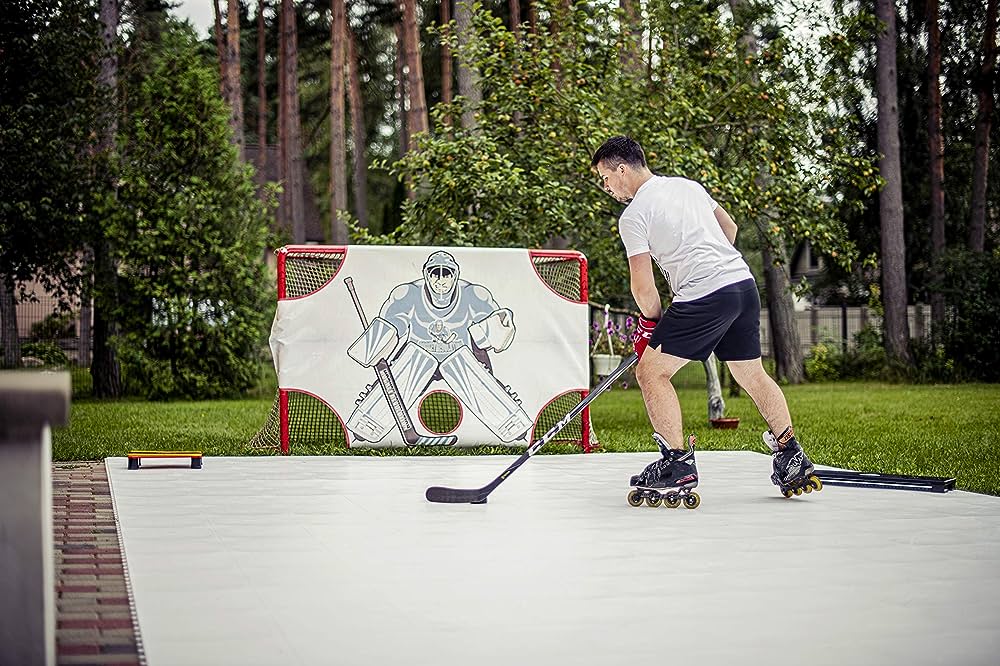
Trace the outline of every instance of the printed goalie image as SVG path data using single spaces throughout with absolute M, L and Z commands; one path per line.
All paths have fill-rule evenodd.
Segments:
M 355 363 L 375 370 L 375 381 L 361 390 L 354 409 L 344 425 L 357 441 L 378 443 L 397 427 L 409 445 L 455 445 L 457 437 L 417 435 L 409 412 L 428 390 L 438 388 L 456 401 L 462 414 L 472 414 L 502 442 L 528 441 L 533 424 L 514 391 L 494 375 L 490 354 L 500 354 L 512 346 L 516 335 L 513 310 L 498 305 L 487 286 L 460 279 L 460 266 L 451 253 L 437 250 L 428 256 L 419 279 L 394 286 L 377 315 L 369 323 L 350 277 L 345 280 L 361 319 L 363 331 L 346 352 Z

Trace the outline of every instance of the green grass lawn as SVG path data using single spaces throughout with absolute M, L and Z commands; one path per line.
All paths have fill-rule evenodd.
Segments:
M 798 437 L 815 463 L 864 471 L 958 477 L 958 488 L 1000 495 L 1000 385 L 892 385 L 876 383 L 827 383 L 785 387 Z M 107 402 L 79 400 L 72 404 L 70 425 L 53 431 L 53 457 L 58 461 L 98 459 L 109 456 L 122 456 L 132 449 L 199 449 L 207 455 L 246 455 L 245 444 L 265 421 L 272 405 L 270 398 L 227 401 L 157 403 L 138 401 Z M 714 430 L 708 426 L 706 393 L 694 380 L 678 383 L 686 430 L 697 435 L 699 449 L 767 451 L 760 438 L 764 425 L 749 397 L 726 398 L 726 414 L 742 419 L 738 430 Z M 603 451 L 654 451 L 649 426 L 638 389 L 614 389 L 594 402 L 591 411 Z M 340 449 L 292 451 L 296 453 L 360 454 L 433 453 L 429 451 Z M 517 453 L 523 450 L 506 447 L 483 447 L 444 453 Z M 569 445 L 551 445 L 543 453 L 566 453 L 580 450 Z

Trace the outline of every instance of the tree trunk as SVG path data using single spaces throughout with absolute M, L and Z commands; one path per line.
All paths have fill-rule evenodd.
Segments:
M 989 0 L 987 8 L 987 19 L 982 48 L 983 59 L 976 78 L 976 87 L 978 99 L 978 109 L 974 140 L 973 182 L 969 231 L 969 248 L 975 252 L 983 252 L 985 244 L 985 228 L 991 123 L 994 105 L 993 95 L 996 55 L 996 41 L 998 0 Z
M 399 0 L 402 6 L 403 20 L 402 26 L 405 44 L 409 106 L 409 134 L 410 148 L 415 147 L 415 135 L 428 130 L 428 118 L 421 59 L 419 27 L 416 16 L 416 0 Z
M 478 123 L 475 118 L 475 113 L 481 105 L 482 99 L 480 77 L 477 69 L 468 65 L 464 60 L 460 60 L 457 75 L 459 95 L 466 99 L 461 119 L 462 127 L 466 129 L 475 129 Z M 460 47 L 465 47 L 471 40 L 473 28 L 471 7 L 469 2 L 459 1 L 456 7 L 456 30 Z
M 95 300 L 94 309 L 94 353 L 91 369 L 94 397 L 116 398 L 122 396 L 122 388 L 120 367 L 115 347 L 115 339 L 118 334 L 117 310 L 118 306 L 117 264 L 114 258 L 115 249 L 111 239 L 107 237 L 103 228 L 99 225 L 98 237 L 95 242 L 94 267 Z M 100 119 L 98 151 L 109 160 L 114 159 L 115 141 L 117 130 L 117 33 L 119 21 L 119 11 L 118 0 L 101 0 L 100 18 L 104 51 L 102 55 L 98 86 L 108 94 L 108 102 Z M 107 185 L 116 192 L 118 186 L 112 182 Z
M 453 62 L 450 47 L 442 41 L 441 46 L 441 96 L 442 104 L 447 105 L 452 103 L 453 99 Z M 440 11 L 440 23 L 443 27 L 451 21 L 451 0 L 441 0 Z M 444 116 L 444 123 L 450 126 L 451 122 L 450 115 Z M 512 3 L 516 3 L 516 0 L 511 0 Z
M 91 297 L 89 289 L 85 289 L 81 297 L 81 307 L 79 315 L 79 333 L 77 363 L 78 367 L 84 367 L 89 368 L 91 364 L 92 326 L 93 313 Z
M 776 362 L 776 376 L 793 384 L 803 383 L 804 379 L 804 361 L 794 315 L 794 303 L 789 276 L 786 272 L 788 261 L 787 251 L 783 238 L 770 238 L 761 230 L 762 256 L 772 343 L 772 353 Z M 742 25 L 743 31 L 738 43 L 744 53 L 755 58 L 759 49 L 750 19 L 746 12 L 745 0 L 729 0 L 730 7 L 737 25 Z M 772 179 L 766 165 L 761 165 L 755 180 L 760 192 L 767 192 Z M 756 85 L 760 79 L 755 69 L 751 75 L 752 83 Z M 759 230 L 768 226 L 757 224 Z M 765 218 L 767 213 L 760 213 Z
M 212 0 L 214 19 L 214 34 L 217 52 L 220 80 L 219 79 L 220 92 L 225 100 L 225 90 L 227 78 L 226 55 L 225 37 L 221 20 L 221 16 L 218 4 L 219 0 Z
M 279 205 L 276 212 L 277 223 L 280 230 L 291 233 L 291 218 L 289 214 L 290 200 L 290 193 L 288 187 L 288 159 L 287 106 L 284 65 L 286 57 L 286 46 L 285 15 L 284 0 L 281 0 L 278 10 L 278 42 L 277 85 L 278 89 L 277 124 L 278 163 L 277 168 L 278 181 L 281 185 L 281 191 L 279 195 Z
M 345 106 L 344 67 L 346 25 L 344 0 L 331 0 L 330 110 L 330 174 L 329 191 L 331 238 L 334 245 L 342 245 L 348 243 L 347 228 L 339 213 L 347 210 Z
M 283 116 L 286 145 L 285 152 L 286 191 L 287 214 L 291 226 L 293 242 L 300 244 L 305 242 L 305 225 L 303 191 L 303 163 L 301 141 L 301 125 L 297 84 L 297 35 L 296 14 L 292 0 L 282 0 L 282 35 L 284 42 L 281 68 L 284 79 L 283 90 Z
M 703 363 L 706 374 L 708 398 L 708 417 L 710 421 L 714 419 L 723 418 L 725 414 L 725 403 L 722 396 L 722 391 L 718 368 L 718 360 L 713 352 Z
M 363 102 L 360 78 L 360 64 L 357 51 L 356 38 L 351 28 L 345 31 L 348 48 L 349 85 L 349 105 L 353 142 L 353 176 L 355 215 L 361 228 L 368 228 L 366 133 Z
M 882 274 L 882 299 L 884 310 L 884 339 L 886 351 L 890 359 L 906 363 L 910 362 L 908 331 L 904 223 L 902 199 L 896 57 L 896 17 L 894 0 L 876 0 L 876 17 L 879 23 L 876 40 L 877 56 L 876 68 L 878 113 L 877 125 L 880 174 L 886 183 L 879 195 L 879 213 L 881 224 Z
M 265 4 L 264 0 L 258 0 L 258 7 L 257 23 L 258 87 L 257 129 L 258 139 L 257 172 L 262 195 L 263 197 L 263 187 L 266 182 L 267 164 L 267 122 L 266 67 L 265 21 L 264 16 Z
M 520 0 L 508 0 L 510 19 L 510 27 L 512 32 L 517 40 L 520 40 L 521 36 L 521 21 Z
M 21 356 L 17 319 L 17 305 L 15 295 L 15 285 L 13 279 L 9 276 L 0 276 L 0 345 L 3 351 L 2 365 L 0 367 L 7 368 L 15 368 L 20 366 Z
M 400 138 L 399 151 L 400 157 L 408 152 L 410 143 L 409 134 L 408 93 L 408 80 L 406 68 L 406 39 L 402 21 L 394 25 L 396 35 L 397 49 L 395 67 L 397 90 L 399 101 L 399 118 Z
M 228 0 L 226 40 L 226 73 L 224 97 L 231 108 L 230 123 L 233 133 L 233 141 L 238 147 L 241 161 L 244 155 L 243 109 L 241 78 L 240 31 L 239 0 Z
M 944 147 L 942 129 L 942 108 L 940 84 L 941 64 L 941 47 L 939 21 L 939 0 L 927 0 L 926 15 L 928 38 L 928 126 L 930 169 L 930 212 L 932 251 L 932 284 L 940 285 L 941 275 L 940 262 L 946 247 L 945 226 L 944 169 Z M 935 286 L 931 294 L 932 321 L 935 327 L 939 327 L 944 323 L 945 311 L 945 300 L 939 286 Z
M 768 295 L 768 319 L 772 337 L 772 351 L 775 361 L 776 369 L 775 374 L 777 379 L 783 379 L 792 384 L 799 384 L 805 380 L 803 357 L 795 317 L 790 281 L 787 272 L 788 260 L 784 243 L 779 238 L 774 241 L 773 247 L 768 245 L 768 239 L 764 238 L 762 251 L 765 285 Z

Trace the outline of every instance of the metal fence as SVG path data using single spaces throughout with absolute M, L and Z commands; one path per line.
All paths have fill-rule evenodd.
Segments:
M 802 352 L 806 355 L 817 343 L 835 344 L 845 351 L 853 349 L 857 346 L 856 335 L 867 326 L 877 331 L 881 331 L 881 318 L 873 315 L 869 307 L 843 306 L 808 306 L 802 310 L 796 310 L 794 314 Z M 910 338 L 922 339 L 930 333 L 931 315 L 929 306 L 918 304 L 908 308 Z M 760 327 L 762 353 L 763 357 L 770 357 L 772 345 L 768 309 L 761 310 Z M 633 313 L 621 310 L 610 310 L 609 315 L 616 328 L 622 328 L 629 317 L 634 317 Z M 591 303 L 591 323 L 602 327 L 605 315 L 603 306 Z
M 92 356 L 92 308 L 78 305 L 67 311 L 61 310 L 57 299 L 43 295 L 35 300 L 18 303 L 16 307 L 18 336 L 22 349 L 22 357 L 26 365 L 36 365 L 51 359 L 50 349 L 59 348 L 72 365 L 89 367 Z
M 17 305 L 18 332 L 21 344 L 38 343 L 56 346 L 63 351 L 72 364 L 86 367 L 90 364 L 92 339 L 90 334 L 92 309 L 79 307 L 67 313 L 60 311 L 56 299 L 44 296 L 33 302 L 24 302 Z M 856 347 L 855 335 L 867 326 L 880 330 L 881 319 L 873 315 L 868 307 L 826 306 L 809 306 L 794 313 L 803 354 L 820 342 L 839 345 L 844 351 Z M 930 332 L 930 308 L 921 304 L 908 307 L 910 337 L 921 339 Z M 770 328 L 767 309 L 762 309 L 760 321 L 762 352 L 766 358 L 771 354 Z M 604 307 L 592 302 L 590 310 L 592 323 L 602 326 L 604 319 Z M 617 327 L 623 327 L 626 320 L 632 313 L 618 309 L 609 311 L 609 315 Z

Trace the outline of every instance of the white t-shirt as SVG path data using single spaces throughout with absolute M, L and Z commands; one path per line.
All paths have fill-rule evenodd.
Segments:
M 619 231 L 628 257 L 648 252 L 667 278 L 673 292 L 675 302 L 695 300 L 726 286 L 753 277 L 741 254 L 728 240 L 714 214 L 718 205 L 700 183 L 681 177 L 653 176 L 641 186 L 619 219 Z

